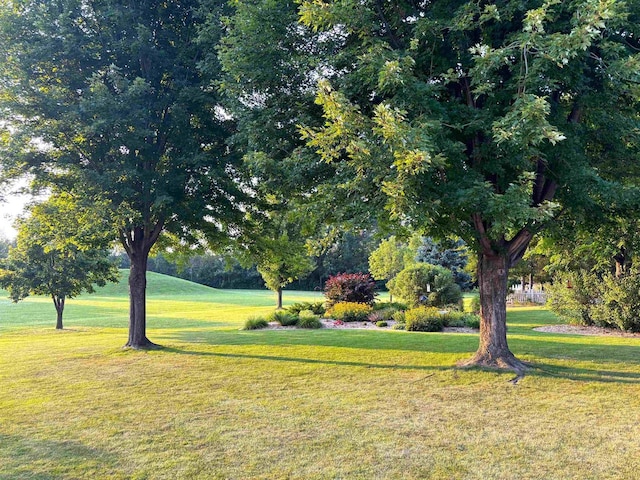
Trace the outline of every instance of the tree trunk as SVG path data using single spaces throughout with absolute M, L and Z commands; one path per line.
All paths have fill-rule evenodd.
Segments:
M 520 374 L 526 370 L 526 365 L 515 357 L 509 349 L 507 344 L 506 329 L 506 300 L 509 262 L 505 254 L 495 254 L 489 255 L 481 252 L 478 262 L 478 278 L 480 293 L 481 315 L 479 346 L 474 356 L 460 365 L 465 366 L 478 366 L 513 370 Z
M 281 310 L 283 308 L 282 295 L 282 288 L 280 287 L 276 290 L 277 306 L 277 310 Z
M 63 313 L 65 302 L 65 296 L 58 297 L 52 294 L 52 298 L 57 314 L 56 329 L 61 330 L 63 329 Z
M 530 273 L 529 276 L 529 290 L 532 291 L 533 291 L 534 285 L 534 278 L 533 273 Z
M 157 345 L 150 341 L 146 335 L 146 287 L 147 283 L 146 278 L 148 253 L 145 248 L 138 252 L 132 252 L 129 278 L 130 311 L 129 320 L 129 338 L 126 346 L 135 349 L 143 349 L 156 347 Z

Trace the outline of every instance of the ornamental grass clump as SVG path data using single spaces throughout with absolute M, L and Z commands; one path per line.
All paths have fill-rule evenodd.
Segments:
M 316 315 L 310 310 L 302 310 L 299 314 L 297 324 L 298 328 L 315 329 L 322 327 L 322 323 L 319 319 L 317 315 Z
M 353 302 L 340 302 L 332 306 L 327 312 L 328 316 L 336 320 L 340 320 L 345 322 L 366 321 L 373 310 L 371 306 L 363 303 Z
M 245 322 L 243 330 L 253 330 L 265 328 L 268 326 L 268 322 L 265 318 L 259 317 L 249 317 Z
M 293 326 L 297 324 L 298 320 L 298 316 L 291 313 L 280 310 L 278 310 L 271 313 L 266 319 L 270 322 L 276 322 L 283 326 Z
M 316 315 L 324 315 L 325 311 L 324 302 L 321 301 L 317 302 L 298 302 L 293 304 L 286 308 L 286 311 L 296 316 L 303 310 L 310 310 Z

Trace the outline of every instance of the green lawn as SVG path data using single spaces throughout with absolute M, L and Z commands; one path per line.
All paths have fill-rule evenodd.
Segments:
M 217 290 L 151 274 L 148 301 L 150 339 L 167 347 L 163 350 L 146 352 L 125 350 L 127 315 L 126 290 L 121 284 L 68 302 L 65 331 L 54 331 L 55 313 L 49 299 L 29 299 L 19 305 L 0 300 L 0 479 L 100 478 L 367 479 L 381 478 L 400 479 L 636 479 L 640 463 L 640 338 L 586 337 L 535 332 L 532 327 L 556 322 L 552 314 L 538 308 L 519 308 L 508 312 L 511 350 L 537 367 L 518 384 L 509 383 L 513 374 L 454 369 L 455 362 L 470 356 L 477 346 L 477 335 L 345 330 L 238 331 L 247 316 L 271 311 L 274 298 L 271 292 Z M 319 294 L 285 291 L 285 301 L 312 300 Z

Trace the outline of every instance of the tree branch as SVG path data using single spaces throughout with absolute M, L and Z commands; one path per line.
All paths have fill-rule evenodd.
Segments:
M 533 237 L 533 233 L 527 228 L 522 228 L 512 240 L 508 242 L 508 247 L 507 251 L 508 255 L 509 267 L 513 267 L 523 256 Z
M 479 240 L 484 254 L 491 255 L 495 254 L 491 244 L 490 240 L 487 236 L 485 226 L 482 220 L 480 213 L 474 213 L 472 216 L 474 226 L 480 237 Z
M 394 34 L 390 24 L 388 22 L 382 8 L 382 4 L 381 0 L 376 0 L 376 11 L 380 20 L 383 24 L 384 28 L 387 30 L 389 39 L 392 46 L 396 49 L 401 49 L 401 45 L 399 40 Z

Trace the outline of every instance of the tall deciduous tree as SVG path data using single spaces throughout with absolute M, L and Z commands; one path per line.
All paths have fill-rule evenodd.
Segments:
M 4 61 L 1 68 L 0 103 L 10 135 L 4 137 L 5 158 L 39 167 L 47 176 L 46 180 L 85 195 L 96 195 L 108 201 L 114 215 L 114 231 L 130 258 L 130 320 L 127 347 L 142 348 L 153 346 L 146 336 L 146 274 L 149 252 L 164 231 L 186 242 L 195 241 L 198 232 L 205 234 L 214 244 L 227 238 L 230 226 L 238 219 L 237 206 L 243 196 L 235 182 L 234 160 L 225 143 L 230 125 L 213 88 L 219 68 L 210 62 L 205 73 L 197 67 L 208 51 L 196 42 L 198 29 L 207 18 L 210 36 L 220 33 L 219 14 L 225 2 L 211 2 L 209 10 L 200 13 L 198 0 L 158 1 L 13 0 L 2 3 L 0 11 L 0 52 Z
M 276 293 L 276 309 L 282 309 L 282 290 L 287 285 L 311 272 L 314 266 L 309 256 L 303 241 L 291 237 L 285 232 L 280 235 L 262 239 L 260 251 L 256 253 L 256 262 L 257 268 L 268 288 Z
M 12 300 L 17 302 L 32 294 L 50 296 L 57 312 L 56 329 L 63 329 L 63 313 L 66 300 L 78 295 L 84 291 L 93 292 L 96 285 L 103 286 L 108 282 L 115 282 L 118 278 L 118 269 L 109 258 L 108 248 L 111 240 L 108 230 L 100 219 L 100 212 L 95 205 L 88 207 L 77 202 L 70 195 L 60 194 L 51 197 L 46 201 L 31 208 L 28 216 L 18 222 L 19 227 L 16 246 L 10 247 L 8 257 L 3 262 L 0 274 L 0 285 L 8 290 Z
M 376 205 L 376 200 L 386 196 L 389 211 L 398 220 L 436 236 L 457 235 L 477 252 L 482 321 L 479 348 L 468 364 L 525 370 L 526 366 L 509 351 L 506 334 L 506 292 L 509 269 L 522 257 L 534 235 L 561 212 L 566 216 L 595 209 L 604 201 L 624 201 L 620 164 L 638 160 L 638 74 L 640 70 L 638 3 L 607 0 L 473 2 L 469 1 L 383 2 L 376 0 L 345 0 L 337 1 L 302 1 L 299 11 L 303 25 L 270 29 L 272 18 L 255 13 L 249 22 L 285 39 L 313 30 L 308 36 L 333 44 L 333 52 L 323 57 L 303 40 L 294 45 L 273 39 L 273 49 L 296 51 L 277 64 L 280 70 L 306 64 L 304 58 L 313 54 L 316 67 L 307 76 L 320 80 L 316 103 L 323 108 L 324 126 L 310 124 L 302 130 L 311 147 L 346 180 L 339 184 L 351 193 L 345 211 L 354 211 L 353 205 Z M 236 75 L 236 90 L 249 99 L 264 72 L 239 68 L 243 75 Z M 279 89 L 273 89 L 252 104 L 253 111 L 270 118 L 277 109 Z M 229 50 L 241 57 L 258 50 L 257 35 L 233 36 Z M 290 17 L 297 7 L 286 2 L 276 2 Z M 265 5 L 275 2 L 239 1 L 239 5 Z M 261 101 L 268 98 L 272 111 Z
M 369 257 L 369 269 L 374 279 L 390 281 L 399 273 L 404 269 L 407 262 L 407 254 L 409 250 L 408 246 L 400 241 L 393 235 L 390 238 L 383 240 L 377 248 L 373 251 Z M 392 294 L 390 294 L 390 301 L 393 300 Z

